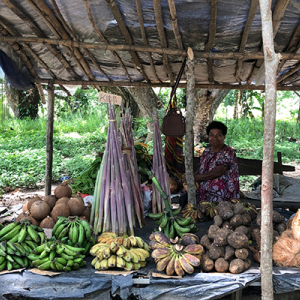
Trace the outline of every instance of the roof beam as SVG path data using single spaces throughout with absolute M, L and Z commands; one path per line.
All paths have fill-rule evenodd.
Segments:
M 79 81 L 51 80 L 36 78 L 32 78 L 31 81 L 35 83 L 48 84 L 51 82 L 54 84 L 71 85 L 78 85 L 76 86 L 85 85 L 98 85 L 102 87 L 107 86 L 135 87 L 172 87 L 172 84 L 170 82 L 164 83 L 157 83 L 137 82 L 133 82 L 115 81 L 111 82 L 105 81 Z M 246 84 L 243 85 L 239 84 L 202 84 L 196 83 L 194 88 L 201 89 L 222 89 L 245 90 L 265 90 L 265 85 L 258 86 Z M 277 90 L 290 91 L 300 91 L 300 86 L 291 86 L 277 85 Z M 186 83 L 179 83 L 178 88 L 186 88 Z
M 123 19 L 117 3 L 115 0 L 106 0 L 114 16 L 114 17 L 118 24 L 120 30 L 125 40 L 125 41 L 128 45 L 132 45 L 133 44 L 132 39 Z M 128 51 L 132 57 L 132 61 L 136 68 L 143 76 L 146 81 L 150 82 L 150 81 L 144 70 L 139 58 L 136 52 L 132 51 Z
M 251 28 L 259 3 L 259 0 L 252 0 L 248 16 L 243 33 L 239 49 L 239 53 L 244 53 L 248 38 Z M 239 59 L 237 63 L 236 72 L 235 76 L 238 82 L 240 83 L 241 81 L 241 72 L 243 68 L 243 60 Z
M 102 42 L 106 44 L 107 45 L 109 45 L 109 43 L 106 39 L 102 34 L 98 28 L 95 21 L 94 20 L 91 9 L 90 8 L 89 1 L 87 0 L 82 0 L 85 5 L 86 9 L 90 22 L 92 25 L 97 35 L 98 35 Z M 130 75 L 129 74 L 124 64 L 119 56 L 114 50 L 110 50 L 111 52 L 115 57 L 123 69 L 128 80 L 131 81 Z
M 216 33 L 217 17 L 217 14 L 218 0 L 210 0 L 210 17 L 209 28 L 208 41 L 205 45 L 204 50 L 205 52 L 210 51 L 214 44 L 215 37 Z M 207 63 L 208 79 L 209 83 L 214 83 L 213 66 L 212 59 L 208 59 Z
M 279 83 L 283 84 L 291 80 L 288 77 L 297 72 L 300 68 L 300 63 L 298 63 L 293 67 L 295 68 L 291 69 L 281 76 L 277 81 L 277 83 Z
M 162 18 L 161 5 L 161 1 L 159 0 L 153 0 L 153 4 L 155 17 L 156 24 L 159 37 L 162 48 L 167 48 L 167 42 L 164 30 L 163 22 Z M 163 64 L 170 81 L 173 83 L 174 83 L 174 77 L 172 73 L 172 71 L 168 61 L 168 57 L 167 54 L 163 54 Z
M 147 38 L 146 35 L 144 26 L 143 15 L 140 0 L 136 0 L 136 5 L 138 17 L 140 25 L 141 33 L 144 45 L 147 46 L 148 46 Z M 148 57 L 150 65 L 155 76 L 157 80 L 157 81 L 161 82 L 161 81 L 158 76 L 154 65 L 152 57 L 150 52 L 147 52 Z
M 273 30 L 273 39 L 274 39 L 280 26 L 281 22 L 284 17 L 285 11 L 290 0 L 278 0 L 275 7 L 272 18 Z M 253 81 L 256 76 L 258 71 L 262 65 L 264 61 L 263 59 L 259 60 L 258 60 L 253 68 L 252 72 L 247 82 L 249 84 Z

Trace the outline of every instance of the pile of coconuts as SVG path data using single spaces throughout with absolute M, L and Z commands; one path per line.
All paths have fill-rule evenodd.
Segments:
M 48 228 L 52 229 L 57 221 L 57 217 L 60 216 L 68 217 L 71 216 L 78 216 L 88 222 L 90 221 L 91 205 L 86 207 L 82 198 L 80 194 L 72 197 L 72 190 L 67 181 L 65 181 L 54 190 L 54 195 L 47 196 L 43 199 L 38 196 L 31 198 L 28 202 L 24 204 L 23 208 L 23 212 L 18 216 L 16 220 L 17 222 L 21 221 L 25 219 L 29 220 L 32 224 L 38 226 L 42 228 Z
M 248 256 L 249 240 L 251 240 L 253 227 L 251 226 L 252 218 L 248 213 L 243 203 L 238 202 L 234 204 L 226 201 L 221 201 L 217 208 L 218 214 L 214 218 L 214 224 L 210 226 L 208 232 L 201 238 L 200 243 L 206 250 L 206 254 L 201 257 L 201 267 L 204 272 L 216 271 L 221 273 L 228 272 L 228 271 L 234 274 L 238 274 L 250 268 L 251 262 Z

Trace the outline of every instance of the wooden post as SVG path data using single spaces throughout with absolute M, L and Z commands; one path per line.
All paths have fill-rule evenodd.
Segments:
M 196 206 L 196 197 L 194 179 L 193 168 L 194 146 L 194 131 L 193 133 L 194 120 L 195 93 L 194 88 L 195 84 L 194 63 L 193 58 L 194 60 L 194 55 L 192 49 L 188 47 L 188 57 L 186 65 L 187 67 L 186 74 L 187 80 L 186 99 L 187 97 L 186 114 L 186 125 L 185 148 L 185 171 L 187 183 L 188 193 L 188 201 Z
M 54 87 L 52 83 L 51 82 L 48 86 L 48 95 L 47 116 L 47 125 L 46 146 L 46 161 L 45 182 L 45 196 L 50 195 L 51 195 L 52 172 L 53 152 L 53 134 L 54 112 Z
M 262 27 L 263 46 L 265 65 L 265 83 L 266 87 L 265 110 L 264 135 L 262 174 L 261 205 L 262 211 L 261 234 L 262 241 L 261 250 L 261 278 L 262 300 L 269 300 L 274 299 L 273 293 L 272 272 L 272 251 L 273 229 L 272 215 L 273 205 L 273 177 L 274 155 L 275 126 L 276 118 L 276 73 L 278 65 L 278 61 L 274 49 L 272 20 L 271 1 L 267 0 L 260 0 L 260 7 Z

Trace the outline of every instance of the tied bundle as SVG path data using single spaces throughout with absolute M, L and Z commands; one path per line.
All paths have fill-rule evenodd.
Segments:
M 122 155 L 122 148 L 118 133 L 116 121 L 116 117 L 113 105 L 109 104 L 109 123 L 106 148 L 96 181 L 95 187 L 93 208 L 91 214 L 91 222 L 94 226 L 94 234 L 105 232 L 113 232 L 119 235 L 134 235 L 135 211 L 138 212 L 137 216 L 140 224 L 143 217 L 143 211 L 140 205 L 140 201 L 137 206 L 134 201 L 138 201 L 137 192 L 131 189 L 138 182 L 136 177 L 132 178 L 133 173 L 136 168 L 133 163 L 134 159 L 132 158 L 133 153 L 131 150 L 131 155 L 126 154 Z M 123 135 L 122 139 L 127 139 L 126 146 L 132 146 L 130 134 L 124 132 L 122 128 Z M 126 130 L 131 130 L 131 126 L 127 125 L 125 120 L 123 126 L 128 127 Z M 132 157 L 131 158 L 127 157 L 125 162 L 124 155 Z M 130 168 L 134 171 L 132 172 L 127 168 Z
M 153 128 L 154 126 L 153 135 L 153 172 L 163 191 L 168 195 L 170 195 L 170 185 L 169 176 L 167 172 L 165 159 L 164 156 L 158 119 L 157 111 L 154 111 L 153 116 Z M 158 213 L 162 212 L 165 207 L 164 200 L 156 186 L 153 183 L 152 206 L 152 213 Z M 170 204 L 170 197 L 169 199 L 168 198 Z

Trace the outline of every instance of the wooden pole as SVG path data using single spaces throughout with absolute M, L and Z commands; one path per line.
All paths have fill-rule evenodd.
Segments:
M 265 300 L 273 300 L 272 263 L 272 252 L 273 230 L 272 214 L 273 208 L 273 177 L 274 155 L 275 128 L 276 116 L 276 75 L 278 63 L 274 49 L 271 3 L 269 0 L 260 0 L 260 7 L 262 27 L 263 46 L 265 66 L 265 83 L 266 87 L 265 110 L 264 133 L 263 158 L 262 167 L 262 178 L 261 201 L 262 214 L 261 231 L 262 244 L 261 247 L 261 277 L 262 299 Z
M 47 116 L 47 125 L 46 146 L 46 161 L 45 182 L 45 196 L 50 195 L 51 195 L 52 172 L 53 152 L 53 134 L 54 112 L 54 87 L 52 83 L 51 82 L 48 86 L 48 95 Z
M 192 49 L 188 47 L 188 57 L 186 65 L 187 67 L 186 73 L 187 81 L 187 85 L 186 94 L 187 98 L 186 113 L 186 125 L 185 148 L 185 171 L 187 183 L 188 193 L 188 199 L 189 203 L 191 203 L 196 207 L 196 198 L 193 167 L 194 149 L 194 134 L 193 130 L 194 122 L 194 117 L 195 95 L 195 83 L 194 64 L 194 60 L 193 62 L 194 57 Z

